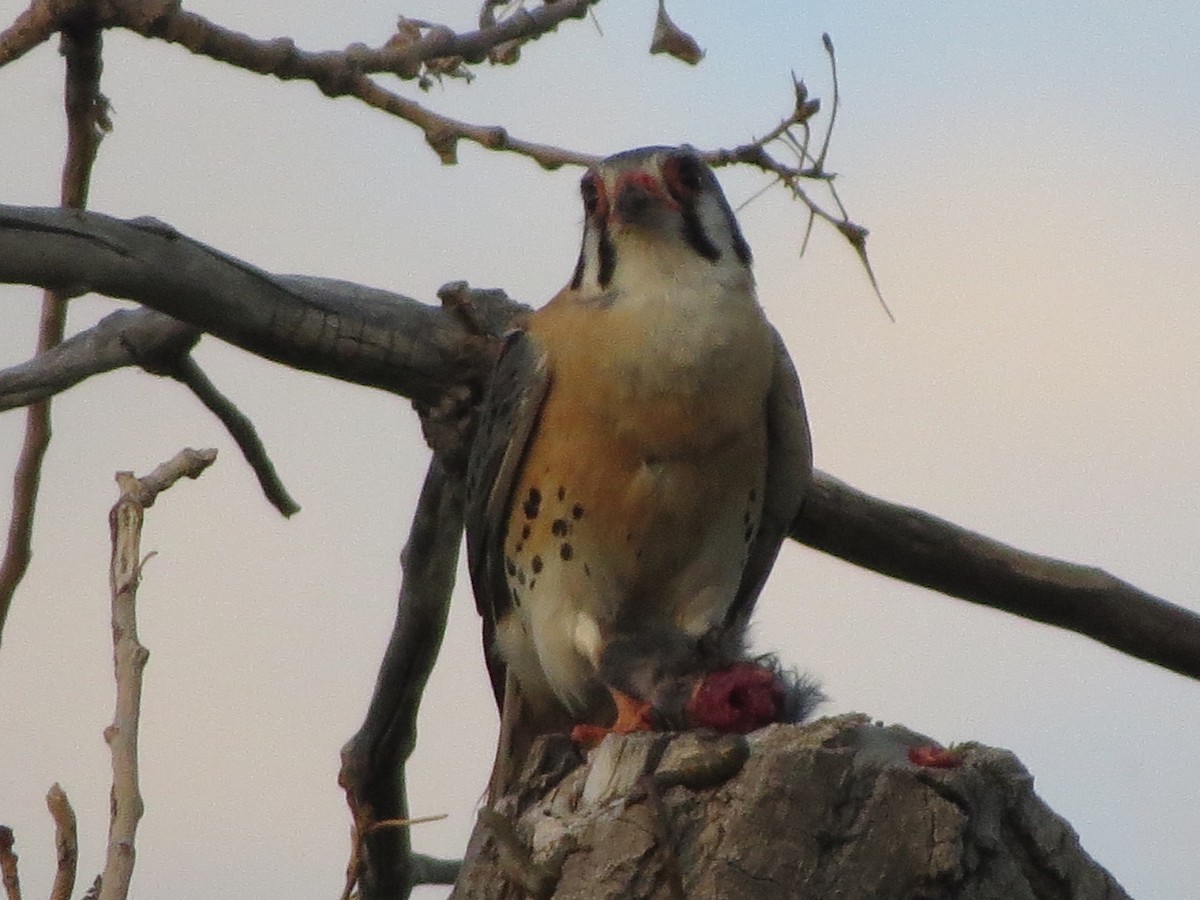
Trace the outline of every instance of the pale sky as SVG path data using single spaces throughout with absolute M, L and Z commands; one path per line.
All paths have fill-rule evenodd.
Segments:
M 801 259 L 802 209 L 774 190 L 738 214 L 756 258 L 761 301 L 784 336 L 804 380 L 818 466 L 863 490 L 929 511 L 1025 549 L 1099 566 L 1161 597 L 1200 610 L 1200 474 L 1196 465 L 1200 386 L 1200 10 L 1193 3 L 947 4 L 707 3 L 673 0 L 669 9 L 709 52 L 698 69 L 646 54 L 655 4 L 606 0 L 595 17 L 530 46 L 515 70 L 480 69 L 472 86 L 451 82 L 419 98 L 442 112 L 599 154 L 662 141 L 731 147 L 771 128 L 789 107 L 792 70 L 824 101 L 831 95 L 820 33 L 837 43 L 843 100 L 829 160 L 851 215 L 871 229 L 871 257 L 898 323 L 887 322 L 849 248 L 820 227 Z M 145 803 L 133 897 L 332 897 L 341 889 L 349 820 L 336 780 L 339 748 L 359 725 L 394 614 L 399 555 L 427 459 L 412 410 L 395 397 L 283 369 L 207 338 L 197 355 L 214 381 L 252 417 L 302 512 L 285 522 L 266 503 L 222 427 L 178 386 L 134 371 L 96 378 L 56 400 L 31 571 L 12 608 L 0 656 L 0 821 L 16 830 L 26 896 L 46 895 L 53 872 L 53 834 L 43 795 L 58 780 L 80 814 L 80 888 L 102 867 L 110 772 L 102 731 L 112 717 L 107 518 L 118 468 L 145 472 L 186 445 L 219 447 L 221 459 L 200 481 L 177 485 L 147 516 L 139 625 L 152 658 L 146 671 L 141 762 Z M 442 168 L 413 127 L 300 83 L 279 83 L 195 58 L 159 42 L 108 33 L 103 88 L 115 106 L 115 130 L 101 146 L 90 206 L 116 216 L 150 215 L 266 269 L 346 278 L 432 301 L 439 284 L 461 278 L 540 304 L 563 285 L 573 267 L 580 228 L 576 169 L 547 175 L 531 162 L 462 145 L 458 167 Z M 822 712 L 861 711 L 948 742 L 974 740 L 1014 750 L 1036 778 L 1036 788 L 1134 897 L 1188 900 L 1200 882 L 1200 685 L 1075 636 L 874 576 L 795 544 L 787 546 L 759 605 L 757 643 L 821 678 L 831 699 Z M 413 833 L 418 849 L 447 856 L 462 852 L 489 767 L 497 727 L 464 570 L 409 771 L 413 815 L 449 815 Z M 0 72 L 0 202 L 54 204 L 62 153 L 61 61 L 50 44 Z M 188 7 L 261 38 L 289 34 L 308 50 L 383 43 L 398 12 L 471 28 L 476 0 L 344 5 L 207 0 Z M 34 340 L 38 293 L 1 287 L 0 365 L 26 359 Z M 0 415 L 0 463 L 10 472 L 21 438 L 23 415 Z M 735 207 L 765 183 L 752 172 L 719 173 Z M 112 302 L 86 297 L 73 305 L 72 331 L 113 309 Z M 6 24 L 25 4 L 0 0 Z

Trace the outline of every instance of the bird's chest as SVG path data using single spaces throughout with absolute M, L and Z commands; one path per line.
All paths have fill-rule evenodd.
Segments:
M 616 301 L 612 306 L 586 310 L 574 316 L 548 316 L 544 324 L 553 375 L 553 388 L 547 413 L 555 418 L 554 428 L 569 431 L 594 431 L 623 443 L 625 449 L 651 460 L 701 455 L 760 422 L 772 371 L 774 355 L 771 333 L 751 293 L 714 290 L 715 296 L 707 298 L 702 291 L 686 305 L 672 291 Z
M 594 673 L 592 654 L 612 633 L 658 619 L 697 635 L 721 621 L 733 600 L 760 517 L 766 465 L 765 399 L 774 357 L 769 331 L 757 311 L 732 322 L 643 321 L 641 331 L 616 316 L 573 335 L 548 337 L 552 381 L 514 491 L 505 544 L 506 568 L 518 624 L 559 696 L 571 705 Z

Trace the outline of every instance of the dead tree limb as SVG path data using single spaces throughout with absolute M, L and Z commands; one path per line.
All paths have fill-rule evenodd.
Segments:
M 410 397 L 420 408 L 427 426 L 442 414 L 450 425 L 438 428 L 436 444 L 470 440 L 470 403 L 478 397 L 494 356 L 496 334 L 526 310 L 499 292 L 472 291 L 460 284 L 443 289 L 443 309 L 384 291 L 328 279 L 273 275 L 191 240 L 160 223 L 122 221 L 93 213 L 0 206 L 0 282 L 68 285 L 141 302 L 272 360 Z M 1200 617 L 1099 571 L 1025 553 L 918 511 L 868 496 L 820 472 L 816 484 L 792 530 L 792 538 L 865 568 L 1091 637 L 1127 654 L 1200 679 Z M 437 445 L 444 460 L 453 457 L 452 448 Z M 0 405 L 4 399 L 5 373 L 0 373 Z
M 0 825 L 0 879 L 4 885 L 6 900 L 21 900 L 22 895 L 20 886 L 18 864 L 18 856 L 13 849 L 15 842 L 13 831 L 7 826 Z
M 46 799 L 48 809 L 55 823 L 56 871 L 50 894 L 50 900 L 70 900 L 73 893 L 76 878 L 78 858 L 77 825 L 74 811 L 66 794 L 56 782 L 49 790 Z
M 465 380 L 462 365 L 484 365 L 482 356 L 474 357 L 471 337 L 458 322 L 437 309 L 393 293 L 323 278 L 272 275 L 189 238 L 156 220 L 124 221 L 94 213 L 0 206 L 0 281 L 51 287 L 72 294 L 92 291 L 116 298 L 130 299 L 186 322 L 263 358 L 435 404 L 445 384 Z M 484 341 L 476 341 L 475 353 L 484 353 Z
M 67 146 L 61 178 L 60 203 L 64 208 L 81 209 L 86 205 L 92 169 L 101 137 L 109 128 L 107 101 L 98 88 L 102 68 L 100 32 L 84 24 L 63 28 L 60 49 L 66 61 L 64 103 L 67 120 Z M 43 460 L 51 439 L 51 420 L 49 400 L 43 399 L 27 407 L 25 436 L 13 477 L 13 498 L 6 549 L 0 564 L 0 639 L 15 590 L 23 578 L 32 557 L 32 531 Z M 68 299 L 47 287 L 43 296 L 37 340 L 37 353 L 47 352 L 63 340 Z
M 480 816 L 452 900 L 495 900 L 608 897 L 783 900 L 795 898 L 1071 898 L 1075 900 L 1129 900 L 1116 879 L 1086 853 L 1074 831 L 1033 792 L 1033 778 L 1011 752 L 970 743 L 947 755 L 925 737 L 898 726 L 875 725 L 866 715 L 850 714 L 802 725 L 775 725 L 746 737 L 699 733 L 611 735 L 583 761 L 564 735 L 542 737 L 512 792 Z M 920 761 L 930 751 L 953 764 L 935 766 Z
M 135 365 L 150 373 L 173 378 L 188 387 L 225 426 L 255 473 L 268 500 L 286 517 L 300 510 L 283 484 L 251 420 L 214 386 L 190 354 L 202 334 L 198 328 L 153 310 L 144 308 L 135 310 L 116 310 L 96 324 L 25 362 L 0 372 L 0 411 L 42 401 L 94 375 Z
M 290 495 L 280 479 L 252 421 L 238 409 L 236 405 L 215 386 L 191 355 L 182 356 L 167 374 L 189 388 L 192 392 L 222 423 L 233 438 L 258 479 L 260 486 L 268 500 L 284 517 L 289 517 L 301 509 Z
M 916 509 L 891 503 L 866 494 L 825 473 L 819 471 L 790 534 L 795 540 L 865 568 L 975 603 L 1076 632 L 1129 655 L 1200 680 L 1200 616 L 1143 591 L 1097 568 L 1078 565 L 1022 551 Z
M 99 900 L 124 900 L 127 896 L 134 865 L 136 828 L 144 810 L 138 779 L 138 739 L 142 674 L 150 653 L 138 641 L 135 600 L 143 564 L 140 541 L 144 510 L 153 504 L 158 494 L 182 477 L 197 478 L 216 458 L 216 450 L 185 450 L 140 479 L 129 472 L 118 472 L 116 477 L 121 494 L 110 513 L 112 556 L 110 574 L 116 706 L 113 723 L 103 733 L 112 755 L 111 815 L 106 863 L 101 880 Z
M 191 351 L 202 333 L 199 329 L 151 309 L 134 309 L 123 309 L 112 312 L 95 325 L 20 364 L 0 371 L 0 411 L 26 406 L 49 398 L 93 376 L 129 366 L 138 366 L 153 370 L 159 360 Z
M 24 55 L 81 14 L 93 13 L 102 28 L 126 28 L 143 36 L 179 44 L 193 53 L 260 74 L 268 74 L 284 80 L 303 79 L 320 85 L 335 83 L 352 72 L 387 73 L 410 80 L 420 76 L 422 64 L 459 56 L 471 64 L 483 61 L 493 47 L 515 41 L 526 42 L 552 31 L 565 20 L 582 18 L 597 0 L 561 0 L 519 12 L 480 30 L 458 33 L 445 26 L 415 21 L 415 31 L 402 30 L 379 49 L 357 43 L 343 51 L 303 51 L 288 38 L 256 39 L 220 25 L 166 0 L 110 0 L 104 4 L 35 0 L 0 36 L 0 67 Z
M 404 767 L 416 744 L 416 719 L 421 697 L 440 648 L 454 582 L 463 525 L 463 502 L 460 482 L 448 474 L 436 458 L 431 461 L 401 560 L 403 575 L 395 623 L 363 726 L 343 747 L 339 783 L 345 790 L 353 821 L 352 848 L 343 898 L 349 898 L 356 883 L 363 900 L 389 900 L 408 897 L 412 886 L 423 881 L 452 882 L 458 871 L 453 863 L 422 858 L 415 866 L 408 829 L 404 822 L 408 817 Z

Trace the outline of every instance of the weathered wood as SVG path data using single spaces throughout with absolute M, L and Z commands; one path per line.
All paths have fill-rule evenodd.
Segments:
M 773 726 L 746 738 L 697 734 L 611 736 L 583 763 L 566 741 L 554 738 L 540 744 L 515 795 L 500 800 L 495 814 L 482 816 L 453 897 L 457 900 L 516 900 L 533 888 L 543 900 L 621 900 L 833 898 L 991 898 L 1011 900 L 1119 900 L 1127 896 L 1114 879 L 1082 850 L 1075 832 L 1033 793 L 1033 779 L 1011 753 L 974 744 L 956 749 L 946 769 L 912 763 L 909 751 L 932 744 L 927 737 L 851 714 L 799 726 Z M 730 759 L 741 761 L 740 769 L 730 775 Z
M 816 472 L 804 505 L 790 532 L 795 540 L 873 571 L 1028 619 L 1064 628 L 1097 640 L 1121 652 L 1200 680 L 1200 615 L 1152 595 L 1100 569 L 1026 552 L 919 510 L 870 496 L 826 473 Z

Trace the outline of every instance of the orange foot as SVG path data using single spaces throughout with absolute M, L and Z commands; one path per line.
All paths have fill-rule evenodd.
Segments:
M 586 750 L 594 749 L 609 733 L 622 734 L 654 730 L 652 708 L 650 704 L 615 689 L 610 689 L 617 711 L 616 719 L 611 727 L 606 727 L 589 724 L 576 725 L 571 731 L 571 740 Z

